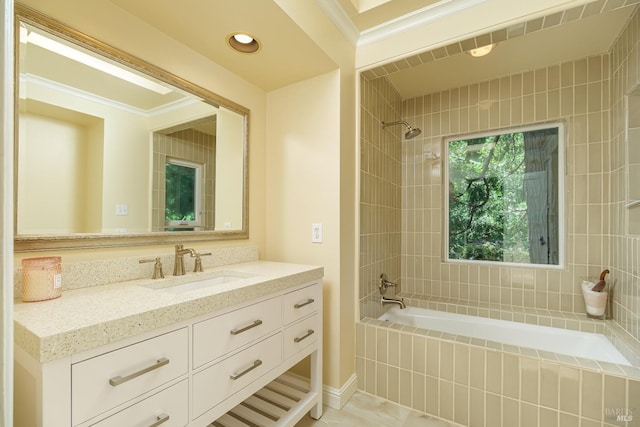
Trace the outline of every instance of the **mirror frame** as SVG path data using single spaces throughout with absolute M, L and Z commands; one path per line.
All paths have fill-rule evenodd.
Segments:
M 14 111 L 19 112 L 19 33 L 20 23 L 24 22 L 46 31 L 99 55 L 178 88 L 195 96 L 216 107 L 222 106 L 245 116 L 244 143 L 244 155 L 242 226 L 241 230 L 219 231 L 184 231 L 112 234 L 92 233 L 37 235 L 17 235 L 17 210 L 18 144 L 19 114 L 14 114 L 15 133 L 14 138 L 14 252 L 24 252 L 48 250 L 116 247 L 165 244 L 178 242 L 215 241 L 220 240 L 249 239 L 249 195 L 248 170 L 249 116 L 250 110 L 238 104 L 145 61 L 71 28 L 23 4 L 15 3 L 14 40 L 14 69 L 15 73 L 14 94 Z

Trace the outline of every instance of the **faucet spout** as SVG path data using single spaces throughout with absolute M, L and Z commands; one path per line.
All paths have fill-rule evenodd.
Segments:
M 184 255 L 189 254 L 193 257 L 197 255 L 195 250 L 191 248 L 184 248 L 182 244 L 175 244 L 175 256 L 174 269 L 173 276 L 185 275 Z
M 387 304 L 395 304 L 399 305 L 401 309 L 405 309 L 407 307 L 406 306 L 402 298 L 398 299 L 394 298 L 388 298 L 383 296 L 381 299 L 381 303 L 383 306 Z

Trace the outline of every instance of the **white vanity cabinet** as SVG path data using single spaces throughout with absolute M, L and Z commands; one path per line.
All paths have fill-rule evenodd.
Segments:
M 206 427 L 221 417 L 220 425 L 224 425 L 225 413 L 247 407 L 239 404 L 246 399 L 255 399 L 265 407 L 259 418 L 270 411 L 264 398 L 251 397 L 256 393 L 274 394 L 273 390 L 262 389 L 304 358 L 311 355 L 311 379 L 306 392 L 295 391 L 300 394 L 286 410 L 278 402 L 289 398 L 282 396 L 273 396 L 278 420 L 271 423 L 280 426 L 292 425 L 309 411 L 314 418 L 320 418 L 322 409 L 322 288 L 319 280 L 287 288 L 244 303 L 149 332 L 117 341 L 104 346 L 43 363 L 39 362 L 16 346 L 15 363 L 15 424 L 24 427 L 155 426 L 175 426 Z

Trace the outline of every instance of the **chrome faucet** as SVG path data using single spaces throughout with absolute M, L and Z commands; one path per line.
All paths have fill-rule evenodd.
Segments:
M 399 286 L 395 283 L 387 280 L 386 276 L 383 272 L 379 277 L 378 287 L 381 295 L 382 295 L 381 299 L 381 303 L 384 307 L 385 304 L 395 304 L 399 305 L 401 309 L 407 308 L 402 298 L 389 298 L 384 296 L 388 288 L 392 287 L 396 288 L 396 292 L 398 292 Z
M 402 298 L 398 299 L 394 298 L 389 298 L 382 296 L 381 299 L 381 303 L 384 307 L 385 304 L 395 304 L 399 305 L 401 309 L 405 309 L 407 307 L 406 306 Z
M 173 276 L 185 275 L 184 255 L 189 254 L 193 257 L 198 256 L 195 250 L 191 248 L 184 248 L 182 244 L 175 244 L 175 258 Z

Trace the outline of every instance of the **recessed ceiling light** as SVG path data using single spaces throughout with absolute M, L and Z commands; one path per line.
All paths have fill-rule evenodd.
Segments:
M 233 49 L 242 53 L 254 53 L 260 50 L 261 46 L 255 37 L 246 33 L 233 33 L 227 37 L 227 44 Z
M 492 44 L 491 44 L 479 47 L 478 48 L 469 50 L 468 52 L 471 56 L 476 57 L 481 57 L 486 55 L 490 53 L 496 45 L 496 43 Z

